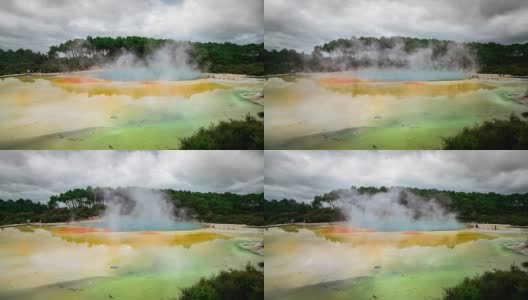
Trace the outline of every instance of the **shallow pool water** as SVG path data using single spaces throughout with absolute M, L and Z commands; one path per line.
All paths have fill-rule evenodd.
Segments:
M 230 268 L 241 268 L 249 262 L 255 265 L 263 261 L 263 257 L 240 247 L 242 243 L 262 241 L 262 234 L 257 230 L 246 229 L 242 231 L 219 232 L 209 229 L 185 231 L 156 231 L 116 232 L 96 228 L 72 226 L 24 226 L 15 228 L 2 228 L 0 232 L 0 299 L 176 299 L 182 287 L 190 286 L 202 277 L 211 275 Z
M 362 78 L 366 80 L 385 81 L 434 81 L 457 80 L 461 80 L 467 78 L 468 74 L 462 71 L 436 70 L 424 70 L 402 69 L 358 69 L 358 70 L 341 73 L 350 77 Z
M 256 115 L 264 110 L 263 106 L 248 99 L 243 95 L 262 92 L 262 80 L 247 78 L 241 78 L 233 80 L 205 79 L 182 81 L 116 81 L 100 79 L 83 73 L 60 76 L 26 76 L 0 79 L 0 149 L 178 149 L 181 138 L 192 135 L 199 128 L 224 120 L 244 118 L 248 114 Z
M 336 230 L 336 227 L 291 227 L 269 229 L 265 233 L 266 252 L 265 261 L 265 294 L 267 299 L 388 299 L 392 300 L 435 299 L 441 296 L 444 288 L 458 284 L 464 277 L 471 276 L 496 268 L 503 269 L 513 264 L 519 265 L 528 260 L 528 256 L 517 253 L 504 247 L 510 243 L 527 240 L 528 230 L 514 229 L 503 231 L 479 231 L 468 229 L 452 231 L 416 232 L 383 232 L 367 230 Z
M 104 221 L 100 221 L 82 222 L 82 226 L 97 228 L 108 229 L 115 231 L 179 231 L 192 230 L 206 227 L 200 223 L 186 222 L 172 222 L 166 221 L 150 220 L 147 222 L 139 222 L 132 220 L 124 219 L 126 220 L 119 220 L 118 222 Z
M 514 79 L 489 81 L 477 79 L 445 80 L 456 79 L 457 74 L 418 74 L 416 78 L 422 81 L 409 81 L 412 77 L 406 77 L 409 73 L 401 74 L 397 72 L 379 72 L 372 74 L 363 74 L 337 73 L 316 74 L 268 79 L 265 86 L 266 103 L 265 126 L 265 148 L 270 149 L 438 149 L 442 147 L 442 138 L 457 134 L 463 127 L 472 126 L 486 120 L 507 118 L 513 113 L 518 115 L 528 111 L 528 80 Z

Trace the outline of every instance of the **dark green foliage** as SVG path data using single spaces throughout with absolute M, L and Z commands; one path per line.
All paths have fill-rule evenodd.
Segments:
M 173 201 L 176 207 L 188 209 L 191 214 L 200 221 L 212 223 L 228 223 L 258 225 L 263 225 L 264 221 L 262 217 L 264 194 L 252 194 L 242 195 L 230 193 L 205 193 L 186 191 L 164 190 L 170 200 Z
M 314 207 L 310 204 L 298 202 L 292 199 L 283 199 L 279 201 L 275 200 L 265 201 L 263 207 L 263 215 L 266 225 L 273 224 L 282 224 L 302 222 L 312 223 L 336 221 L 344 220 L 344 217 L 339 210 L 326 207 Z
M 253 300 L 264 299 L 264 276 L 263 272 L 248 264 L 243 270 L 235 270 L 223 271 L 211 278 L 201 278 L 199 282 L 188 288 L 183 289 L 179 300 Z
M 524 262 L 523 261 L 522 265 L 524 268 L 528 268 L 528 261 Z
M 493 300 L 497 299 L 506 300 L 519 300 L 528 299 L 528 273 L 522 271 L 517 267 L 513 266 L 508 270 L 496 270 L 492 272 L 487 272 L 480 276 L 472 278 L 467 278 L 461 283 L 454 287 L 449 288 L 444 291 L 443 300 Z
M 35 53 L 30 50 L 19 49 L 15 51 L 11 50 L 3 51 L 5 50 L 0 49 L 0 75 L 9 74 L 18 74 L 25 73 L 29 71 L 34 72 L 38 71 L 48 58 L 45 54 Z
M 528 122 L 522 120 L 515 115 L 511 115 L 508 120 L 500 120 L 486 121 L 482 124 L 470 128 L 466 127 L 459 133 L 453 137 L 443 138 L 443 150 L 524 150 L 528 149 Z
M 188 63 L 198 66 L 203 72 L 244 74 L 251 75 L 263 75 L 264 71 L 262 60 L 263 44 L 253 44 L 241 45 L 230 43 L 194 43 L 134 36 L 113 38 L 109 37 L 97 37 L 93 38 L 89 36 L 85 39 L 76 39 L 67 41 L 59 45 L 51 46 L 47 54 L 43 54 L 21 49 L 14 51 L 10 50 L 6 51 L 0 49 L 0 75 L 19 74 L 30 72 L 41 72 L 45 73 L 56 72 L 63 72 L 83 70 L 109 62 L 125 52 L 135 54 L 139 59 L 144 59 L 160 48 L 167 46 L 185 51 L 190 55 Z
M 264 129 L 263 122 L 254 118 L 255 117 L 249 115 L 243 120 L 238 120 L 222 121 L 216 125 L 214 124 L 207 128 L 201 128 L 191 136 L 181 139 L 180 150 L 262 150 L 264 147 Z
M 494 43 L 488 43 L 484 44 L 480 43 L 471 43 L 470 46 L 477 51 L 482 73 L 504 74 L 508 74 L 520 76 L 528 76 L 528 43 L 522 44 L 505 45 Z
M 374 62 L 358 58 L 352 55 L 356 49 L 356 45 L 374 46 L 381 50 L 394 47 L 398 43 L 403 43 L 406 52 L 411 53 L 420 48 L 430 47 L 433 52 L 433 57 L 438 57 L 446 53 L 448 45 L 453 42 L 434 39 L 422 39 L 403 37 L 378 38 L 368 37 L 353 38 L 349 39 L 337 39 L 321 45 L 315 46 L 311 54 L 299 53 L 294 50 L 283 49 L 279 51 L 275 50 L 264 50 L 263 57 L 266 75 L 291 73 L 305 71 L 338 71 L 346 69 L 361 67 L 398 67 L 401 62 L 387 60 Z M 466 43 L 465 46 L 474 53 L 481 73 L 506 74 L 518 76 L 528 76 L 528 43 L 520 44 L 505 45 L 494 43 Z M 457 57 L 462 68 L 470 67 L 472 63 L 469 58 Z
M 257 44 L 239 45 L 231 43 L 225 43 L 221 44 L 217 43 L 193 43 L 194 56 L 198 64 L 202 69 L 207 70 L 212 73 L 224 73 L 245 74 L 259 76 L 264 75 L 264 67 L 262 61 L 262 56 L 264 49 L 264 44 Z
M 283 49 L 282 51 L 272 50 L 270 51 L 264 50 L 263 57 L 266 75 L 277 74 L 284 74 L 296 72 L 301 72 L 307 69 L 306 63 L 310 57 L 302 53 L 298 53 L 294 50 Z
M 20 199 L 15 201 L 11 200 L 5 201 L 0 199 L 0 225 L 5 224 L 15 224 L 24 223 L 28 220 L 33 221 L 38 221 L 38 216 L 42 213 L 47 210 L 47 206 L 43 204 L 39 203 L 35 203 L 28 199 Z

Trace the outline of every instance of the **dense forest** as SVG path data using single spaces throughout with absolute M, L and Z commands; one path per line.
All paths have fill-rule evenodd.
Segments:
M 459 220 L 463 222 L 497 223 L 502 224 L 528 225 L 528 194 L 514 194 L 506 195 L 494 193 L 486 193 L 446 191 L 431 189 L 406 188 L 405 190 L 426 199 L 434 198 L 448 210 L 456 213 Z M 315 196 L 311 203 L 303 203 L 289 199 L 266 201 L 264 205 L 265 223 L 312 222 L 331 222 L 344 220 L 344 216 L 340 211 L 339 199 L 345 194 L 352 190 L 362 194 L 371 194 L 389 191 L 387 187 L 351 187 L 351 189 L 335 190 L 322 195 Z
M 291 73 L 296 72 L 329 71 L 340 71 L 352 68 L 363 67 L 401 67 L 406 65 L 404 54 L 410 55 L 424 49 L 429 49 L 434 60 L 438 60 L 440 65 L 465 69 L 474 65 L 478 66 L 479 72 L 486 73 L 509 74 L 519 76 L 528 76 L 528 43 L 520 44 L 505 45 L 494 43 L 476 43 L 456 44 L 450 41 L 431 39 L 422 39 L 403 37 L 377 38 L 365 37 L 346 39 L 338 39 L 322 45 L 315 46 L 311 54 L 301 53 L 289 49 L 277 50 L 264 50 L 263 57 L 266 75 Z M 374 51 L 377 55 L 371 55 Z M 430 66 L 435 67 L 434 63 Z
M 51 196 L 47 204 L 36 203 L 26 199 L 15 200 L 0 200 L 0 225 L 24 223 L 28 221 L 33 222 L 62 222 L 85 219 L 99 215 L 105 208 L 107 201 L 116 201 L 112 199 L 120 199 L 125 214 L 134 204 L 130 195 L 130 188 L 98 188 L 88 187 L 84 189 L 72 189 L 58 195 Z M 262 225 L 263 221 L 261 214 L 262 205 L 264 198 L 264 194 L 250 194 L 242 195 L 230 193 L 205 193 L 167 189 L 161 191 L 166 197 L 167 201 L 172 202 L 176 208 L 185 209 L 186 214 L 191 217 L 203 222 L 230 223 L 257 225 Z
M 188 54 L 189 64 L 194 65 L 204 72 L 219 73 L 229 73 L 253 75 L 263 75 L 264 69 L 262 62 L 263 44 L 253 44 L 241 45 L 230 43 L 213 43 L 185 42 L 163 39 L 157 39 L 133 36 L 112 38 L 108 37 L 89 37 L 85 39 L 73 39 L 59 45 L 51 46 L 48 52 L 44 54 L 22 49 L 16 50 L 0 50 L 0 75 L 19 74 L 30 72 L 40 72 L 47 73 L 85 70 L 97 66 L 101 66 L 115 60 L 124 53 L 130 53 L 143 60 L 158 50 L 167 47 L 184 51 Z

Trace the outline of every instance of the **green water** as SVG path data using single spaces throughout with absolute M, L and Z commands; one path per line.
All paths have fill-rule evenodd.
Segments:
M 516 231 L 499 233 L 487 232 L 452 245 L 437 243 L 433 246 L 424 246 L 431 238 L 445 235 L 452 243 L 454 232 L 429 233 L 419 236 L 406 235 L 402 233 L 357 233 L 349 235 L 350 241 L 346 242 L 346 237 L 340 242 L 326 238 L 316 233 L 316 229 L 300 229 L 296 232 L 272 229 L 265 232 L 266 251 L 265 264 L 265 291 L 266 299 L 385 299 L 392 300 L 437 299 L 441 297 L 444 288 L 458 284 L 467 276 L 473 276 L 495 268 L 506 269 L 512 264 L 519 265 L 523 262 L 528 261 L 528 257 L 514 252 L 504 247 L 506 243 L 526 240 L 528 232 Z
M 180 139 L 191 135 L 200 128 L 223 120 L 242 119 L 248 114 L 256 116 L 265 109 L 262 106 L 240 96 L 246 93 L 258 92 L 262 90 L 262 82 L 257 79 L 251 79 L 227 82 L 211 79 L 204 79 L 181 82 L 136 82 L 88 81 L 93 79 L 81 77 L 63 77 L 46 76 L 28 78 L 27 77 L 0 79 L 0 149 L 152 149 L 179 149 Z
M 514 79 L 507 81 L 489 81 L 469 80 L 438 82 L 375 82 L 335 83 L 328 79 L 307 76 L 290 82 L 275 78 L 267 81 L 265 88 L 266 100 L 265 145 L 266 149 L 350 149 L 354 150 L 389 149 L 439 149 L 442 145 L 442 138 L 454 135 L 465 127 L 475 125 L 487 120 L 508 118 L 512 113 L 519 115 L 528 111 L 528 99 L 524 97 L 528 88 L 528 82 Z
M 236 233 L 215 233 L 208 229 L 195 230 L 184 232 L 132 232 L 126 233 L 98 232 L 78 233 L 64 232 L 58 227 L 35 227 L 5 228 L 0 231 L 0 266 L 2 270 L 0 277 L 0 299 L 122 299 L 176 299 L 182 288 L 192 285 L 202 277 L 215 275 L 222 270 L 243 268 L 248 262 L 256 266 L 264 257 L 239 247 L 239 243 L 262 240 L 262 234 L 257 230 L 248 230 Z

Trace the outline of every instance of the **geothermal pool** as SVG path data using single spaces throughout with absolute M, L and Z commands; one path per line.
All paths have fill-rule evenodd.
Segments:
M 20 226 L 0 229 L 0 299 L 176 299 L 181 288 L 192 285 L 201 277 L 211 275 L 230 268 L 241 268 L 249 262 L 256 266 L 264 257 L 249 250 L 247 244 L 262 243 L 262 232 L 256 229 L 228 226 L 212 229 L 203 229 L 183 231 L 147 231 L 117 232 L 88 227 L 70 226 Z
M 93 221 L 89 222 L 83 222 L 78 225 L 94 228 L 106 230 L 119 231 L 157 231 L 179 231 L 192 230 L 206 227 L 200 223 L 186 222 L 169 222 L 165 220 L 149 220 L 148 223 L 144 222 L 138 222 L 133 219 L 124 219 L 120 218 L 119 222 L 113 222 L 110 220 Z
M 262 91 L 262 81 L 258 79 L 231 76 L 231 77 L 217 75 L 213 78 L 204 78 L 182 81 L 130 81 L 128 77 L 120 81 L 98 78 L 93 73 L 74 73 L 60 76 L 28 76 L 4 78 L 0 79 L 0 149 L 178 149 L 182 137 L 190 136 L 199 128 L 221 120 L 242 119 L 248 114 L 255 116 L 264 110 L 262 100 L 259 96 Z
M 437 299 L 442 296 L 443 289 L 461 282 L 464 277 L 471 276 L 496 268 L 506 269 L 512 264 L 520 264 L 528 260 L 528 256 L 510 250 L 506 247 L 527 241 L 528 231 L 514 228 L 503 228 L 499 230 L 469 229 L 449 231 L 399 232 L 383 232 L 336 226 L 288 226 L 269 229 L 265 232 L 266 253 L 265 260 L 265 299 L 365 299 L 392 300 Z
M 519 79 L 501 78 L 503 80 L 464 79 L 465 74 L 454 72 L 419 72 L 362 70 L 354 73 L 321 73 L 269 78 L 265 85 L 266 104 L 265 127 L 265 148 L 271 149 L 440 149 L 442 144 L 442 137 L 452 136 L 466 126 L 471 126 L 486 120 L 507 118 L 511 113 L 520 114 L 528 111 L 528 81 Z

